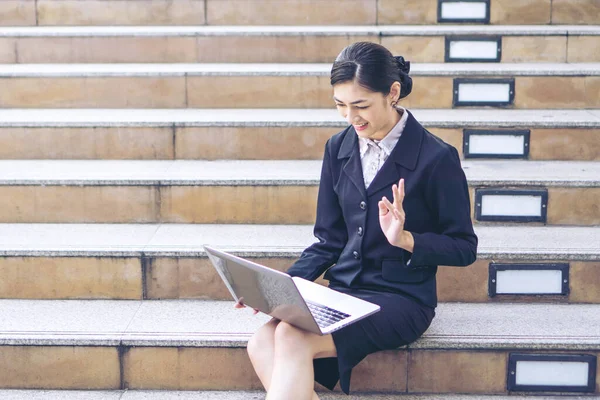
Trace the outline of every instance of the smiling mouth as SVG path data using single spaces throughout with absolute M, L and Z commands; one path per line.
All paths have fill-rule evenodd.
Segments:
M 359 127 L 363 127 L 367 125 L 369 123 L 364 123 L 362 124 L 355 124 L 355 126 Z

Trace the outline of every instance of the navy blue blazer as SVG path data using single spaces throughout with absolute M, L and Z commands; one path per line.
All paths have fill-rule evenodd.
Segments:
M 438 265 L 453 266 L 468 266 L 475 261 L 478 240 L 472 225 L 468 187 L 457 150 L 426 130 L 409 112 L 406 126 L 394 149 L 368 188 L 364 186 L 357 134 L 352 125 L 330 138 L 326 144 L 319 188 L 314 234 L 318 241 L 303 251 L 302 255 L 288 270 L 289 274 L 313 281 L 324 272 L 332 287 L 344 287 L 396 292 L 409 296 L 426 305 L 433 307 L 437 306 L 436 275 Z M 405 197 L 403 203 L 406 216 L 404 229 L 413 233 L 415 245 L 412 253 L 390 244 L 379 225 L 378 201 L 384 196 L 393 201 L 392 185 L 398 183 L 401 177 L 405 179 Z

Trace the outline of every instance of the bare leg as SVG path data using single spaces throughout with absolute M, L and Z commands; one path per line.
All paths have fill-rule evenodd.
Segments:
M 333 357 L 337 355 L 334 343 L 331 335 L 320 336 L 294 327 L 288 323 L 282 322 L 277 325 L 274 337 L 275 341 L 273 366 L 271 380 L 267 395 L 267 400 L 315 400 L 319 398 L 314 391 L 314 379 L 313 358 Z
M 280 320 L 273 319 L 257 330 L 248 342 L 247 350 L 254 369 L 260 380 L 264 388 L 268 391 L 270 385 L 273 368 L 274 348 L 275 343 L 274 338 L 276 328 Z
M 273 319 L 258 330 L 248 342 L 248 354 L 255 370 L 265 389 L 269 390 L 273 370 L 274 356 L 274 345 L 275 341 L 274 336 L 276 327 L 280 321 Z M 318 395 L 313 390 L 311 400 L 319 400 Z

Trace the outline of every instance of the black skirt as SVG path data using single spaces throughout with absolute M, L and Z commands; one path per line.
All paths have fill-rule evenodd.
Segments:
M 379 351 L 396 349 L 417 340 L 428 328 L 435 315 L 435 309 L 421 304 L 407 296 L 394 293 L 329 286 L 333 289 L 365 300 L 380 305 L 381 311 L 332 333 L 338 357 L 315 359 L 314 363 L 315 381 L 332 391 L 339 380 L 343 393 L 350 394 L 350 381 L 352 369 L 369 354 Z

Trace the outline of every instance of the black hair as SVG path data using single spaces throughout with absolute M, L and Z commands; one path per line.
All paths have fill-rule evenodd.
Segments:
M 374 92 L 379 92 L 387 96 L 393 83 L 397 81 L 401 83 L 401 90 L 400 99 L 408 96 L 412 90 L 412 79 L 409 75 L 410 69 L 410 63 L 401 56 L 394 57 L 388 49 L 378 44 L 369 42 L 356 42 L 343 49 L 334 62 L 331 71 L 330 82 L 332 86 L 336 84 L 356 80 L 359 85 Z

